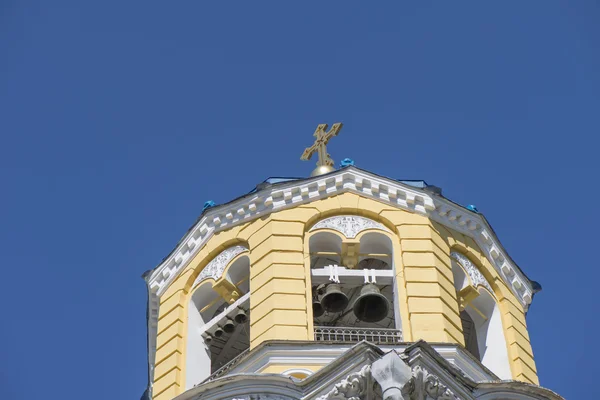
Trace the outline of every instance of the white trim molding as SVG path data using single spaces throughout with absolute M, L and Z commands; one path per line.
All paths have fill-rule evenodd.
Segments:
M 493 294 L 494 292 L 491 287 L 486 278 L 482 274 L 479 270 L 467 257 L 460 253 L 452 251 L 450 256 L 455 259 L 467 272 L 470 279 L 471 283 L 474 287 L 483 286 L 489 290 Z
M 312 231 L 322 229 L 333 229 L 343 234 L 346 238 L 351 239 L 355 238 L 360 232 L 370 229 L 376 229 L 391 232 L 382 224 L 367 218 L 353 215 L 342 215 L 328 218 L 319 221 L 309 230 Z
M 221 252 L 206 265 L 192 285 L 194 287 L 201 283 L 204 280 L 210 278 L 217 280 L 221 277 L 225 268 L 233 258 L 242 253 L 249 251 L 247 247 L 243 246 L 234 246 L 226 249 Z

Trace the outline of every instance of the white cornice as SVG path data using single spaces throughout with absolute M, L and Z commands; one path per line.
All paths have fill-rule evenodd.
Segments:
M 290 365 L 290 367 L 300 365 L 317 365 L 323 367 L 335 360 L 355 346 L 357 344 L 347 344 L 323 345 L 318 342 L 314 342 L 309 345 L 297 345 L 291 344 L 266 346 L 252 353 L 245 359 L 228 371 L 228 375 L 244 373 L 260 373 L 271 365 Z M 484 370 L 479 363 L 469 356 L 465 350 L 454 344 L 431 344 L 432 348 L 450 363 L 460 369 L 471 379 L 477 382 L 498 379 Z M 403 353 L 408 344 L 397 344 L 395 345 L 376 345 L 384 352 L 395 350 Z
M 347 192 L 355 193 L 390 205 L 397 208 L 427 216 L 433 220 L 471 237 L 477 244 L 526 309 L 530 303 L 533 295 L 533 289 L 530 282 L 512 262 L 489 226 L 481 215 L 467 210 L 443 198 L 388 178 L 381 177 L 354 167 L 347 167 L 326 175 L 279 184 L 248 195 L 226 204 L 208 209 L 202 217 L 190 230 L 174 250 L 147 278 L 150 296 L 149 303 L 149 353 L 152 366 L 154 359 L 154 346 L 158 313 L 158 299 L 190 261 L 215 233 L 226 230 L 268 214 L 332 196 Z

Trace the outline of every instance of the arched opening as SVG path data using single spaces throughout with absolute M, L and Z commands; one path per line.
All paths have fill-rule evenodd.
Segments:
M 315 329 L 315 340 L 352 342 L 366 340 L 373 342 L 393 343 L 402 341 L 399 323 L 393 257 L 393 245 L 391 239 L 385 234 L 378 231 L 368 230 L 349 238 L 343 238 L 331 232 L 323 231 L 314 233 L 309 240 L 309 250 L 311 258 L 311 272 L 313 300 L 313 322 Z M 352 217 L 346 216 L 345 222 Z
M 465 346 L 468 351 L 478 359 L 481 360 L 479 352 L 479 347 L 477 339 L 477 334 L 474 322 L 470 315 L 466 310 L 462 310 L 460 313 L 461 322 L 464 336 Z
M 342 245 L 342 239 L 336 234 L 329 232 L 317 232 L 309 238 L 309 246 L 311 257 L 311 268 L 317 268 L 315 269 L 323 268 L 329 265 L 338 265 L 341 263 Z
M 188 308 L 188 326 L 186 352 L 186 388 L 190 388 L 206 379 L 238 355 L 249 348 L 249 258 L 243 254 L 228 261 L 230 265 L 223 265 L 215 282 L 214 276 L 196 283 L 191 296 Z
M 452 268 L 455 286 L 459 302 L 460 314 L 466 349 L 484 365 L 502 379 L 511 379 L 511 374 L 507 348 L 501 317 L 500 310 L 496 301 L 490 292 L 491 288 L 477 267 L 464 256 L 453 253 Z M 477 288 L 473 286 L 473 282 L 478 282 Z
M 211 354 L 209 345 L 202 336 L 201 329 L 212 319 L 215 312 L 225 302 L 212 288 L 211 282 L 207 281 L 197 288 L 192 295 L 188 309 L 188 326 L 186 360 L 186 377 L 187 387 L 189 388 L 207 378 L 211 373 Z
M 312 374 L 312 371 L 304 369 L 294 369 L 283 372 L 283 375 L 288 376 L 289 376 L 298 380 L 303 380 L 305 379 Z

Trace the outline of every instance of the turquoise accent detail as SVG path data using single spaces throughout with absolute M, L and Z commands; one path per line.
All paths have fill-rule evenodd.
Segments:
M 210 200 L 209 200 L 204 203 L 204 205 L 202 211 L 204 211 L 209 208 L 214 207 L 216 205 L 214 201 Z
M 344 158 L 340 163 L 340 168 L 346 167 L 349 166 L 354 166 L 355 164 L 354 160 L 353 160 L 349 158 Z
M 469 210 L 477 213 L 478 211 L 475 205 L 470 204 L 469 206 L 468 204 L 466 208 Z

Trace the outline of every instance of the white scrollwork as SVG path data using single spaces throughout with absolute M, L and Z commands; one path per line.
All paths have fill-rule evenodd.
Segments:
M 327 228 L 337 230 L 349 239 L 354 238 L 361 232 L 368 229 L 378 229 L 388 231 L 388 229 L 382 224 L 367 218 L 356 216 L 335 216 L 320 221 L 311 228 L 311 231 L 318 229 Z
M 366 365 L 358 372 L 353 373 L 335 385 L 333 389 L 326 394 L 317 398 L 317 400 L 361 400 L 365 399 L 367 394 L 372 388 L 371 365 Z
M 195 286 L 205 279 L 212 278 L 216 280 L 220 278 L 225 268 L 232 259 L 236 256 L 248 250 L 245 246 L 235 246 L 227 249 L 223 251 L 213 259 L 210 262 L 201 272 L 195 281 L 193 286 Z
M 494 293 L 489 283 L 478 269 L 468 258 L 461 254 L 456 252 L 451 252 L 451 257 L 461 264 L 462 266 L 467 272 L 471 280 L 472 285 L 476 287 L 481 285 L 488 289 L 492 293 Z
M 257 394 L 255 395 L 244 395 L 246 396 L 232 398 L 231 400 L 290 400 L 290 398 L 276 395 L 264 394 Z
M 420 366 L 415 366 L 412 370 L 413 379 L 411 381 L 403 391 L 409 394 L 411 400 L 424 400 L 428 399 L 439 400 L 458 400 L 458 397 L 445 385 L 441 382 L 439 378 Z

